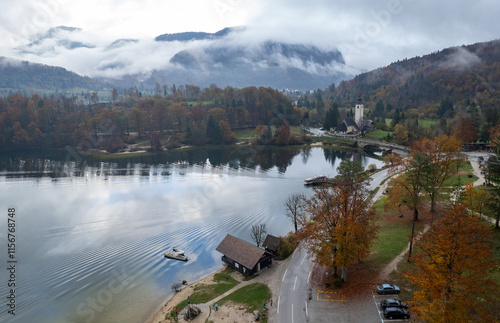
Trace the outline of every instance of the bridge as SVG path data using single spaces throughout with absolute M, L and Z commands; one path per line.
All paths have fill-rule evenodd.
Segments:
M 405 152 L 409 152 L 409 147 L 396 144 L 379 141 L 366 140 L 362 140 L 356 139 L 356 140 L 358 147 L 362 148 L 366 150 L 375 151 L 392 151 L 397 150 Z

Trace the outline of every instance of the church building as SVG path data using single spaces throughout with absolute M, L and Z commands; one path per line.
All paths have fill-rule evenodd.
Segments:
M 364 118 L 364 106 L 361 96 L 356 100 L 355 109 L 354 120 L 350 117 L 345 118 L 335 129 L 336 134 L 360 134 L 365 131 L 372 125 L 372 121 Z

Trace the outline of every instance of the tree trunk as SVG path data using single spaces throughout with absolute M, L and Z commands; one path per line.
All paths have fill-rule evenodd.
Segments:
M 410 240 L 409 252 L 408 261 L 409 262 L 411 261 L 412 247 L 413 245 L 414 231 L 416 219 L 414 215 L 414 218 L 412 222 L 412 230 Z M 418 210 L 415 210 L 417 214 L 417 218 L 418 216 Z
M 430 212 L 434 214 L 435 210 L 435 201 L 436 197 L 433 193 L 431 196 L 431 205 Z
M 341 278 L 343 282 L 346 282 L 347 278 L 347 268 L 342 267 L 342 273 Z

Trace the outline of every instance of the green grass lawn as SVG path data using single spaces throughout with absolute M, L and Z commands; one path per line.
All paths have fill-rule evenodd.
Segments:
M 434 125 L 435 125 L 439 124 L 439 120 L 433 119 L 419 119 L 418 121 L 418 125 L 423 128 L 428 128 Z
M 255 135 L 255 128 L 249 128 L 245 129 L 241 129 L 237 130 L 234 131 L 237 141 L 250 141 Z
M 190 296 L 190 300 L 191 304 L 199 304 L 206 303 L 219 296 L 223 294 L 240 283 L 229 275 L 234 270 L 226 269 L 224 272 L 218 273 L 214 275 L 214 282 L 217 282 L 217 284 L 205 285 L 199 285 L 194 288 L 194 292 Z M 187 305 L 187 299 L 173 307 L 178 308 L 180 312 Z M 174 315 L 173 310 L 171 313 L 172 317 Z
M 456 173 L 447 180 L 444 182 L 444 186 L 452 186 L 459 182 L 461 185 L 465 185 L 468 182 L 474 182 L 478 179 L 472 172 L 472 167 L 471 165 L 468 161 L 464 163 L 459 167 L 458 173 Z
M 269 289 L 265 284 L 259 283 L 255 283 L 246 286 L 239 289 L 227 296 L 223 298 L 218 302 L 219 306 L 223 305 L 228 302 L 232 302 L 240 304 L 245 308 L 247 312 L 252 312 L 256 310 L 263 311 L 263 304 L 266 304 L 266 307 L 269 306 L 268 302 L 272 297 L 271 291 Z M 267 322 L 267 315 L 263 321 L 261 322 Z
M 392 132 L 385 131 L 380 129 L 376 129 L 376 130 L 370 132 L 366 134 L 366 137 L 375 140 L 382 140 L 387 138 L 387 135 L 391 133 Z
M 250 141 L 255 135 L 255 128 L 248 128 L 246 129 L 239 129 L 234 131 L 237 141 Z M 302 134 L 302 130 L 300 126 L 291 126 L 290 129 L 291 134 L 298 135 Z M 271 130 L 274 134 L 276 130 L 276 126 L 271 126 Z
M 375 203 L 376 214 L 380 214 L 381 218 L 377 222 L 379 229 L 377 234 L 377 238 L 374 242 L 371 248 L 371 255 L 365 260 L 375 266 L 382 266 L 387 264 L 398 255 L 402 252 L 409 242 L 409 237 L 411 234 L 411 221 L 408 217 L 402 218 L 397 218 L 397 212 L 393 210 L 384 211 L 384 204 L 385 198 L 383 198 Z M 415 236 L 423 229 L 421 223 L 417 222 L 415 225 Z M 390 219 L 386 217 L 391 217 Z

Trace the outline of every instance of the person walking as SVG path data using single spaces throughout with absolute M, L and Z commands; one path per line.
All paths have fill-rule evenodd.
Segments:
M 216 302 L 215 307 L 216 311 L 218 311 L 218 304 Z

